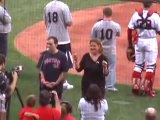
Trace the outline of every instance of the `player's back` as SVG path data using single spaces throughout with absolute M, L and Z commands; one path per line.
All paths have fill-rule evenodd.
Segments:
M 140 38 L 147 39 L 152 38 L 156 38 L 157 32 L 158 31 L 160 31 L 160 18 L 158 14 L 156 13 L 152 13 L 150 16 L 148 12 L 149 12 L 148 10 L 143 10 L 142 13 L 142 17 L 138 11 L 134 13 L 128 26 L 129 28 L 133 29 L 137 29 L 139 39 Z
M 120 25 L 117 23 L 111 20 L 112 21 L 108 21 L 102 20 L 98 22 L 93 26 L 92 33 L 92 38 L 96 38 L 101 40 L 102 42 L 102 44 L 105 51 L 105 49 L 108 50 L 113 50 L 111 51 L 115 53 L 116 49 L 116 37 L 119 36 L 120 36 L 121 30 Z
M 54 0 L 52 1 L 46 5 L 44 13 L 45 14 L 44 18 L 45 16 L 45 22 L 48 34 L 48 36 L 54 36 L 58 38 L 58 44 L 62 44 L 67 42 L 68 43 L 70 42 L 69 33 L 68 35 L 67 25 L 66 25 L 67 23 L 72 21 L 70 12 L 68 6 L 64 3 L 60 1 Z

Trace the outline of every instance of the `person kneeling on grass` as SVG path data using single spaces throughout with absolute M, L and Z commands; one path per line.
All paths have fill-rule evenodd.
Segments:
M 35 115 L 36 111 L 33 109 L 36 103 L 36 96 L 34 95 L 30 95 L 28 96 L 27 97 L 26 101 L 26 105 L 19 113 L 19 120 L 38 120 L 39 118 L 39 117 L 36 113 Z M 27 113 L 29 113 L 33 114 L 31 115 Z

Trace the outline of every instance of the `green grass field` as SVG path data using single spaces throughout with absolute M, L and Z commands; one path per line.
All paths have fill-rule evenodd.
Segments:
M 36 69 L 36 63 L 35 63 L 30 59 L 25 57 L 19 53 L 18 53 L 14 47 L 14 40 L 17 34 L 27 27 L 28 26 L 33 24 L 37 22 L 38 21 L 42 20 L 42 17 L 43 9 L 46 3 L 50 1 L 51 0 L 7 0 L 7 7 L 9 11 L 12 16 L 13 28 L 9 38 L 9 52 L 8 57 L 9 55 L 7 67 L 9 69 L 14 66 L 20 64 L 24 65 L 24 71 L 21 75 L 19 79 L 18 85 L 17 85 L 24 100 L 27 95 L 32 93 L 37 94 L 38 94 L 39 83 L 38 82 L 38 72 Z M 157 108 L 158 110 L 160 103 L 158 99 L 160 96 L 159 94 L 156 98 L 148 98 L 140 97 L 142 98 L 132 96 L 129 86 L 119 85 L 118 86 L 119 92 L 115 93 L 108 93 L 106 94 L 109 105 L 109 111 L 107 115 L 108 120 L 140 120 L 144 119 L 143 117 L 144 113 L 144 109 L 149 106 L 152 106 Z M 72 84 L 76 85 L 75 86 L 74 90 L 64 92 L 64 99 L 70 101 L 73 105 L 74 110 L 73 114 L 77 119 L 78 120 L 80 119 L 80 113 L 77 109 L 77 105 L 80 98 L 81 93 L 80 88 L 81 79 L 79 76 L 73 75 L 69 75 L 68 78 Z M 72 11 L 77 10 L 84 8 L 91 7 L 118 2 L 118 0 L 67 0 L 63 0 L 70 5 Z M 16 94 L 12 96 L 11 113 L 11 119 L 9 120 L 17 120 L 18 118 L 18 113 L 21 108 L 20 104 L 17 98 Z

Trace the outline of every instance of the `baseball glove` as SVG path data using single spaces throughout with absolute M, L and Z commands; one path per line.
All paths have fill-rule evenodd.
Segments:
M 135 62 L 135 51 L 134 47 L 128 47 L 127 52 L 127 59 L 132 62 Z

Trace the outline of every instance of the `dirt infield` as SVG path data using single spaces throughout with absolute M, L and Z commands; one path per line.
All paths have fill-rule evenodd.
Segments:
M 126 3 L 124 4 L 119 4 L 110 6 L 113 10 L 113 19 L 117 22 L 122 26 L 122 36 L 118 39 L 117 46 L 117 82 L 119 83 L 126 84 L 130 84 L 130 80 L 132 72 L 133 67 L 133 63 L 128 62 L 126 58 L 127 38 L 126 34 L 127 28 L 128 23 L 131 16 L 135 10 L 135 8 L 140 8 L 141 6 L 140 4 L 136 3 Z M 90 36 L 91 29 L 94 23 L 100 18 L 102 18 L 102 9 L 104 6 L 100 7 L 99 7 L 87 9 L 79 11 L 73 12 L 73 18 L 74 22 L 72 27 L 70 29 L 72 48 L 73 52 L 74 52 L 78 53 L 79 57 L 80 58 L 87 50 L 88 52 L 88 44 Z M 27 28 L 19 34 L 16 38 L 15 45 L 18 51 L 19 51 L 26 56 L 31 58 L 36 61 L 38 60 L 41 51 L 45 50 L 46 39 L 47 37 L 45 30 L 45 27 L 43 21 L 41 21 Z M 160 88 L 160 83 L 158 80 L 158 74 L 160 70 L 159 66 L 160 64 L 158 59 L 158 65 L 156 74 L 155 78 L 156 84 L 153 86 L 156 88 Z M 154 9 L 158 11 L 158 8 L 160 8 L 160 5 L 154 5 Z M 77 73 L 73 70 L 71 70 L 72 73 Z

